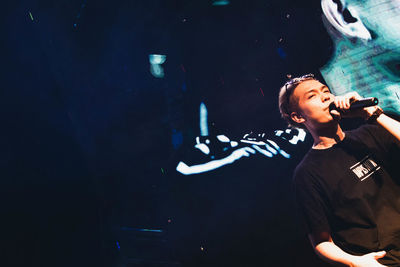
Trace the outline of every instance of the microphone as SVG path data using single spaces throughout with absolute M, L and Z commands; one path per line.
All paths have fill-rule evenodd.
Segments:
M 350 106 L 349 110 L 361 109 L 362 108 L 366 107 L 373 106 L 377 105 L 379 101 L 378 100 L 376 97 L 370 97 L 368 98 L 364 98 L 357 100 L 356 100 L 350 104 Z M 337 110 L 337 108 L 333 101 L 329 106 L 329 110 Z

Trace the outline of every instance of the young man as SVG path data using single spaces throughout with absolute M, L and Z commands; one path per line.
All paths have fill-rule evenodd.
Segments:
M 382 113 L 382 109 L 377 106 L 350 111 L 351 102 L 361 98 L 355 91 L 342 96 L 334 96 L 326 86 L 315 79 L 312 74 L 290 80 L 281 88 L 279 96 L 279 106 L 282 117 L 292 126 L 308 129 L 314 140 L 312 148 L 296 168 L 294 175 L 294 187 L 299 211 L 304 221 L 309 238 L 315 251 L 323 260 L 342 266 L 400 266 L 400 172 L 395 158 L 399 156 L 400 132 L 400 123 Z M 341 117 L 361 117 L 369 122 L 353 131 L 343 131 L 339 123 Z M 334 103 L 335 109 L 330 108 Z

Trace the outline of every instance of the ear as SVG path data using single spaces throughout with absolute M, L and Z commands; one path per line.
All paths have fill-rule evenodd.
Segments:
M 305 121 L 304 117 L 302 117 L 302 115 L 296 112 L 292 112 L 290 115 L 291 119 L 295 122 L 299 124 L 304 123 Z
M 334 28 L 345 36 L 351 38 L 355 38 L 360 39 L 366 41 L 372 39 L 370 33 L 361 20 L 356 10 L 350 6 L 347 6 L 346 0 L 321 0 L 321 5 L 324 15 L 326 19 Z

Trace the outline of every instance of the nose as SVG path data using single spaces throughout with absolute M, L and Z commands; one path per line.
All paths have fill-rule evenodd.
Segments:
M 332 94 L 330 93 L 322 93 L 321 98 L 322 96 L 322 100 L 323 102 L 327 101 L 330 101 L 332 97 Z

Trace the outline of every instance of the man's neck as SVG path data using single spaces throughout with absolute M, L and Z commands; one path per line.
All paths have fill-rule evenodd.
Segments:
M 336 127 L 331 127 L 324 129 L 320 129 L 317 131 L 312 131 L 311 133 L 313 137 L 314 141 L 312 149 L 326 149 L 331 147 L 344 139 L 345 135 L 345 134 L 338 123 Z

